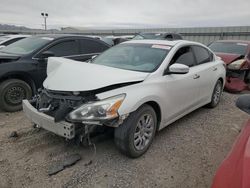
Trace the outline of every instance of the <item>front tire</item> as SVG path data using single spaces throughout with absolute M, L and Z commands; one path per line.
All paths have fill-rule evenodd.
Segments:
M 117 147 L 122 153 L 130 157 L 135 158 L 136 158 L 144 154 L 148 149 L 152 142 L 155 135 L 157 124 L 157 119 L 156 114 L 154 110 L 151 106 L 145 104 L 145 105 L 142 106 L 137 110 L 129 115 L 129 116 L 124 122 L 124 123 L 117 128 L 115 128 L 114 140 Z
M 1 109 L 5 111 L 12 112 L 17 111 L 22 109 L 22 100 L 25 99 L 30 99 L 32 95 L 32 91 L 30 86 L 25 82 L 21 80 L 17 79 L 10 79 L 3 81 L 0 85 L 0 105 Z
M 219 104 L 221 96 L 223 89 L 222 83 L 221 80 L 218 80 L 216 83 L 215 87 L 214 88 L 212 96 L 211 101 L 208 105 L 209 108 L 213 108 L 217 106 Z

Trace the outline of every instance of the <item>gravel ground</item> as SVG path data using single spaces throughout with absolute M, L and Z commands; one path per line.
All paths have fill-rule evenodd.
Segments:
M 249 117 L 234 106 L 234 102 L 238 95 L 224 93 L 220 104 L 217 108 L 213 109 L 202 108 L 195 111 L 174 123 L 158 133 L 152 145 L 147 153 L 143 156 L 137 159 L 130 159 L 119 153 L 116 149 L 112 138 L 108 138 L 102 141 L 96 142 L 97 152 L 92 164 L 87 164 L 93 157 L 94 150 L 91 148 L 77 146 L 70 142 L 66 142 L 61 138 L 45 131 L 32 128 L 31 124 L 22 112 L 14 113 L 8 113 L 0 112 L 0 188 L 11 187 L 89 187 L 166 187 L 189 187 L 196 188 L 210 187 L 215 172 L 222 160 L 226 156 L 244 123 Z M 81 154 L 82 160 L 70 167 L 53 176 L 48 176 L 48 169 L 62 160 L 67 156 L 76 153 Z M 18 132 L 19 138 L 7 138 L 13 130 Z

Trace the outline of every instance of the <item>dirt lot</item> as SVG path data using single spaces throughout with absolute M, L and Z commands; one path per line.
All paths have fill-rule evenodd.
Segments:
M 229 151 L 243 124 L 249 117 L 234 106 L 234 101 L 238 96 L 224 93 L 220 105 L 214 109 L 210 109 L 202 108 L 192 113 L 166 128 L 162 131 L 158 133 L 150 149 L 145 155 L 138 159 L 130 159 L 122 155 L 117 151 L 113 142 L 112 137 L 96 143 L 97 153 L 94 161 L 91 165 L 86 165 L 93 156 L 93 148 L 79 147 L 45 131 L 32 128 L 31 124 L 24 116 L 22 112 L 14 113 L 6 113 L 0 112 L 0 187 L 96 187 L 193 187 L 209 187 L 217 167 Z M 83 159 L 73 166 L 66 169 L 53 176 L 48 176 L 48 169 L 62 160 L 67 156 L 74 153 L 79 153 Z M 7 138 L 12 131 L 18 131 L 19 138 Z

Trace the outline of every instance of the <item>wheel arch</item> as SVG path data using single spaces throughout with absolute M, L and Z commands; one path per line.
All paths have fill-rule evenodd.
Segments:
M 220 80 L 220 82 L 221 80 L 223 87 L 225 83 L 223 78 L 221 77 L 217 80 Z
M 30 86 L 32 90 L 32 92 L 33 96 L 36 92 L 36 88 L 37 89 L 34 81 L 29 75 L 25 73 L 18 72 L 16 73 L 7 74 L 3 76 L 0 78 L 0 82 L 2 82 L 9 79 L 17 79 L 21 80 L 25 82 Z
M 156 114 L 157 120 L 157 130 L 159 129 L 161 122 L 162 118 L 162 114 L 160 105 L 155 101 L 149 101 L 147 102 L 146 102 L 142 105 L 146 104 L 152 107 L 154 110 Z

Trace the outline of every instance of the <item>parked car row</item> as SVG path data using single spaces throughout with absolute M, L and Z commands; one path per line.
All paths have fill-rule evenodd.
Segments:
M 47 58 L 52 56 L 63 57 L 80 61 L 86 61 L 104 51 L 110 47 L 133 38 L 133 36 L 106 36 L 108 37 L 92 36 L 66 35 L 51 34 L 53 35 L 39 35 L 35 36 L 23 35 L 7 35 L 0 37 L 0 53 L 0 108 L 6 111 L 16 111 L 22 109 L 21 103 L 22 99 L 31 98 L 42 85 L 42 83 L 47 76 L 46 71 Z M 158 34 L 154 34 L 156 35 L 158 38 Z
M 248 81 L 248 53 L 249 47 L 244 42 L 228 42 L 220 41 L 210 44 L 210 49 L 202 44 L 183 40 L 180 35 L 172 33 L 140 33 L 131 39 L 124 37 L 122 42 L 119 38 L 110 37 L 113 43 L 108 44 L 102 37 L 94 36 L 64 35 L 43 35 L 31 36 L 4 47 L 0 51 L 0 107 L 7 111 L 16 111 L 22 109 L 31 121 L 37 126 L 54 133 L 67 139 L 78 139 L 82 142 L 88 138 L 96 129 L 110 127 L 114 129 L 114 135 L 115 143 L 119 150 L 130 157 L 138 157 L 146 152 L 153 140 L 155 133 L 185 115 L 202 106 L 215 107 L 219 102 L 224 87 L 232 89 L 232 82 L 235 78 L 234 73 L 239 70 L 240 75 L 244 73 L 243 83 Z M 109 48 L 115 44 L 115 39 L 119 39 L 121 43 Z M 227 65 L 223 62 L 232 59 Z
M 31 37 L 23 39 L 11 44 L 0 50 L 0 107 L 6 111 L 16 111 L 22 109 L 22 99 L 31 98 L 37 91 L 37 89 L 41 87 L 43 82 L 46 77 L 47 59 L 52 56 L 63 57 L 80 61 L 86 61 L 95 55 L 97 55 L 109 48 L 110 46 L 102 41 L 94 38 L 70 35 L 39 35 Z

